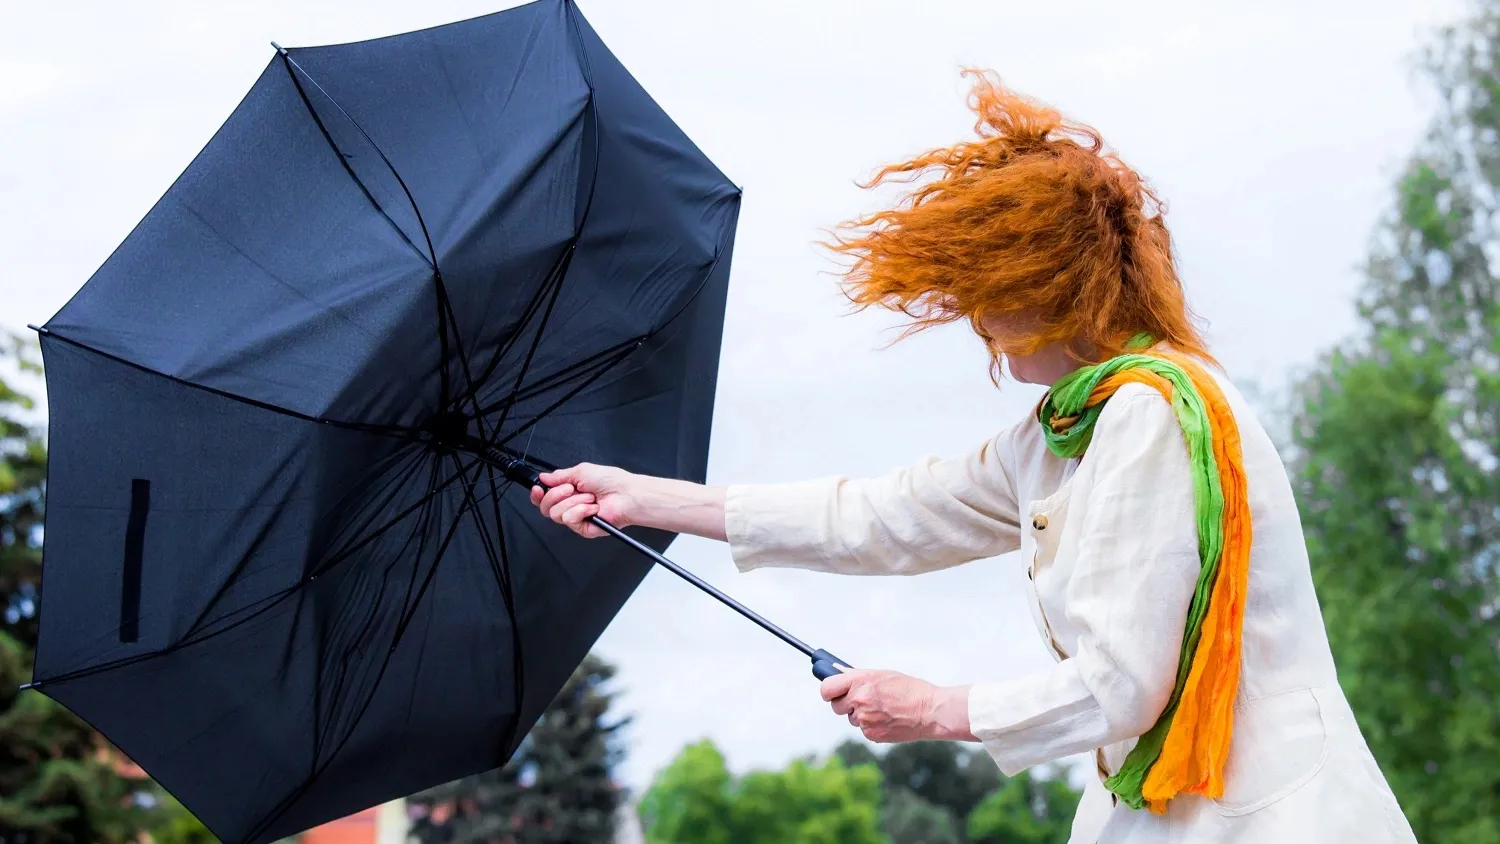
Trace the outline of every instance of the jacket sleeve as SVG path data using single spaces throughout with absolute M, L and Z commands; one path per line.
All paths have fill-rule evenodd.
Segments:
M 838 477 L 784 484 L 730 486 L 726 491 L 725 526 L 732 556 L 742 572 L 761 567 L 788 567 L 858 575 L 907 575 L 940 569 L 1009 552 L 1020 546 L 1019 509 L 1011 459 L 1010 432 L 1003 433 L 962 457 L 940 460 L 931 457 L 882 477 L 854 480 Z
M 1096 462 L 1078 535 L 1077 562 L 1064 591 L 1067 617 L 1081 632 L 1073 653 L 1047 670 L 1013 682 L 972 685 L 969 700 L 970 727 L 1006 775 L 1013 775 L 1031 766 L 1140 736 L 1154 724 L 1168 701 L 1175 679 L 1188 608 L 1200 568 L 1193 482 L 1185 440 L 1173 410 L 1158 393 L 1121 391 L 1100 416 L 1086 460 Z

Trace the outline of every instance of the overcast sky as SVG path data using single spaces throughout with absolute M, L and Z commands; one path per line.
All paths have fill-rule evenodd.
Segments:
M 1354 327 L 1351 301 L 1370 231 L 1389 204 L 1391 179 L 1422 131 L 1433 102 L 1412 71 L 1423 33 L 1458 14 L 1457 0 L 1280 0 L 1235 4 L 1180 0 L 1084 0 L 1050 4 L 1009 0 L 777 0 L 579 0 L 583 12 L 622 61 L 745 194 L 732 276 L 710 468 L 713 482 L 787 480 L 812 475 L 878 473 L 928 453 L 951 454 L 977 443 L 1022 414 L 1038 395 L 1025 387 L 991 388 L 981 347 L 958 326 L 883 350 L 892 322 L 874 314 L 846 316 L 825 256 L 811 245 L 822 229 L 870 207 L 875 199 L 852 185 L 881 163 L 963 138 L 972 128 L 958 68 L 978 65 L 1094 126 L 1164 194 L 1191 299 L 1211 325 L 1211 341 L 1237 381 L 1274 388 Z M 29 2 L 2 0 L 0 9 L 0 329 L 45 322 L 107 256 L 222 122 L 271 57 L 270 40 L 297 47 L 378 36 L 485 13 L 512 3 L 442 0 Z M 739 771 L 830 748 L 853 731 L 826 711 L 802 657 L 660 570 L 653 573 L 604 636 L 598 650 L 621 666 L 622 708 L 635 716 L 624 780 L 639 787 L 686 742 L 710 736 Z M 671 554 L 799 635 L 864 667 L 895 667 L 944 684 L 1010 677 L 1048 662 L 1023 602 L 1024 574 L 1007 558 L 911 580 L 859 580 L 785 571 L 736 576 L 722 545 L 683 539 Z

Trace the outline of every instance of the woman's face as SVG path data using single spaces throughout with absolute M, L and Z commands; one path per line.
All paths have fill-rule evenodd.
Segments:
M 1004 353 L 1007 366 L 1013 378 L 1023 383 L 1049 386 L 1081 367 L 1078 358 L 1070 352 L 1070 343 L 1053 342 L 1030 354 L 1020 355 L 1008 353 L 1009 339 L 1029 333 L 1025 326 L 1025 317 L 1006 317 L 986 317 L 981 321 L 981 325 L 999 351 Z

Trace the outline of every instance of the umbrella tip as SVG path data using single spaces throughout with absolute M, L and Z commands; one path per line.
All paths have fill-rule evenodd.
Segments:
M 50 331 L 49 329 L 32 324 L 28 324 L 27 328 L 41 335 L 49 335 Z
M 21 691 L 25 691 L 32 690 L 38 688 L 41 684 L 38 682 L 32 682 L 21 685 L 18 690 Z
M 288 55 L 288 51 L 284 48 L 280 46 L 276 41 L 270 41 L 271 45 L 276 49 L 279 54 L 284 56 Z

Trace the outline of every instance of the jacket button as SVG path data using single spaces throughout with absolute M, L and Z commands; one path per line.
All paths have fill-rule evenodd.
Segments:
M 1045 515 L 1039 515 L 1033 518 L 1032 525 L 1034 529 L 1040 531 L 1046 529 L 1048 522 Z

